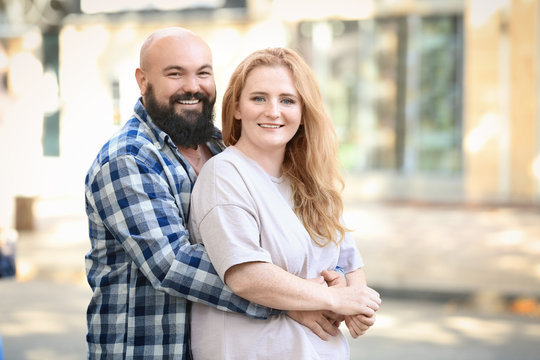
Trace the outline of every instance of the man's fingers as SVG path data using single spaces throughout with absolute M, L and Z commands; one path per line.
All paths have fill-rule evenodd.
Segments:
M 375 324 L 376 316 L 376 315 L 371 316 L 373 317 L 368 317 L 362 316 L 358 317 L 357 320 L 368 327 L 370 327 L 374 325 Z
M 366 333 L 369 328 L 374 324 L 376 318 L 374 314 L 372 317 L 367 317 L 363 315 L 356 315 L 352 316 L 348 316 L 344 319 L 353 339 Z
M 320 338 L 325 341 L 327 341 L 329 338 L 329 334 L 319 323 L 315 322 L 309 327 L 319 338 Z
M 353 338 L 356 338 L 364 334 L 368 330 L 370 326 L 367 325 L 360 320 L 362 318 L 359 316 L 348 316 L 345 321 L 350 333 Z
M 339 334 L 339 330 L 338 328 L 340 319 L 345 319 L 341 316 L 328 311 L 291 311 L 287 313 L 289 317 L 309 329 L 320 338 L 325 341 L 329 340 L 329 336 L 335 336 Z
M 350 335 L 354 338 L 356 338 L 359 336 L 357 332 L 357 330 L 353 321 L 352 317 L 347 317 L 345 321 L 347 326 L 349 330 Z
M 320 319 L 318 323 L 321 328 L 329 335 L 334 336 L 338 335 L 339 332 L 337 327 L 330 321 L 324 317 Z
M 341 323 L 345 318 L 345 316 L 331 311 L 323 311 L 323 314 L 330 322 L 335 323 Z
M 361 316 L 353 316 L 355 317 L 351 317 L 351 322 L 354 324 L 356 329 L 360 331 L 364 331 L 368 329 L 371 325 L 370 325 L 365 321 L 364 320 L 368 319 L 368 318 Z

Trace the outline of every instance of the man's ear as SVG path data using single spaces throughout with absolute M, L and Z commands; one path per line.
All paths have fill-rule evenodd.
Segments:
M 135 74 L 136 80 L 140 89 L 140 94 L 143 96 L 145 96 L 146 91 L 147 87 L 147 80 L 145 72 L 140 68 L 137 68 L 135 72 Z

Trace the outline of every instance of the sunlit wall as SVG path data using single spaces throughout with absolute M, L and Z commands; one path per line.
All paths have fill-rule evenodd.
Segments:
M 500 0 L 487 2 L 479 0 L 468 0 L 466 36 L 467 46 L 465 57 L 465 114 L 466 118 L 464 138 L 465 148 L 465 179 L 468 198 L 475 200 L 489 200 L 502 202 L 539 203 L 538 156 L 540 152 L 539 77 L 540 41 L 539 31 L 540 13 L 540 1 Z
M 242 11 L 228 9 L 203 12 L 164 11 L 100 14 L 95 10 L 65 18 L 58 36 L 58 75 L 43 66 L 44 36 L 33 27 L 3 42 L 0 51 L 0 104 L 0 144 L 6 169 L 10 169 L 10 176 L 3 176 L 0 192 L 0 226 L 13 223 L 13 199 L 17 196 L 82 196 L 84 176 L 100 146 L 128 119 L 139 93 L 134 77 L 140 45 L 151 32 L 165 26 L 185 26 L 200 34 L 213 49 L 218 96 L 216 116 L 219 126 L 220 100 L 231 72 L 243 57 L 257 48 L 271 46 L 290 46 L 300 51 L 315 71 L 341 140 L 340 155 L 346 177 L 348 201 L 396 199 L 457 202 L 540 203 L 540 117 L 538 108 L 539 86 L 539 0 L 496 0 L 384 1 L 250 0 Z M 47 155 L 43 148 L 44 117 L 59 112 L 59 155 Z M 19 157 L 6 156 L 18 148 Z
M 41 143 L 43 114 L 49 110 L 48 94 L 56 90 L 49 80 L 49 74 L 45 73 L 41 61 L 40 53 L 41 43 L 41 34 L 37 28 L 28 27 L 4 41 L 5 45 L 0 48 L 0 76 L 3 80 L 0 86 L 0 151 L 2 162 L 2 170 L 0 192 L 0 227 L 11 227 L 14 219 L 14 195 L 29 197 L 38 195 L 45 185 L 39 180 L 44 171 Z

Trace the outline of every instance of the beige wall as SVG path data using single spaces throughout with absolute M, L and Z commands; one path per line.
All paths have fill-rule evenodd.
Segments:
M 538 143 L 538 70 L 538 29 L 540 0 L 514 0 L 491 2 L 480 0 L 468 0 L 465 13 L 465 86 L 464 90 L 465 180 L 466 196 L 469 201 L 524 203 L 537 202 L 536 186 L 537 182 L 532 171 L 532 163 L 537 155 Z
M 538 84 L 539 28 L 540 0 L 512 0 L 509 21 L 509 33 L 511 45 L 510 58 L 511 69 L 510 74 L 510 103 L 511 139 L 512 145 L 510 155 L 511 162 L 510 189 L 511 198 L 517 201 L 530 201 L 536 193 L 536 180 L 533 175 L 531 167 L 537 152 L 539 139 L 538 138 L 538 105 L 539 93 Z
M 499 139 L 493 135 L 489 136 L 489 131 L 494 131 L 493 127 L 499 122 L 503 115 L 500 100 L 500 91 L 502 84 L 500 71 L 501 21 L 502 10 L 498 9 L 488 17 L 477 19 L 484 10 L 477 8 L 480 6 L 478 0 L 470 0 L 466 9 L 465 17 L 464 102 L 464 132 L 466 136 L 465 161 L 465 176 L 467 196 L 473 201 L 499 196 L 499 169 L 501 165 L 499 157 Z

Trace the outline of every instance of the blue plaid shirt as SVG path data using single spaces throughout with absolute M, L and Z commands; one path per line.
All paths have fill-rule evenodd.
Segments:
M 135 107 L 135 114 L 102 148 L 87 174 L 85 183 L 86 211 L 88 216 L 91 251 L 85 256 L 87 279 L 94 293 L 87 310 L 89 359 L 190 359 L 189 342 L 189 301 L 196 301 L 222 310 L 243 313 L 255 318 L 265 319 L 272 314 L 272 310 L 249 302 L 235 295 L 218 277 L 202 245 L 190 243 L 187 229 L 191 192 L 196 175 L 190 165 L 180 154 L 171 139 L 152 122 L 139 99 Z M 222 150 L 221 136 L 216 129 L 215 138 L 207 144 L 214 154 Z

